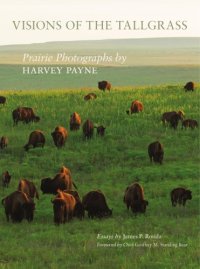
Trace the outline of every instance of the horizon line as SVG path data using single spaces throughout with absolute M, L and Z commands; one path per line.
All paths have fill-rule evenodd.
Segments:
M 65 42 L 90 42 L 88 41 L 92 42 L 107 41 L 112 41 L 119 40 L 117 41 L 124 40 L 133 40 L 152 39 L 180 39 L 184 38 L 187 39 L 191 39 L 196 38 L 196 39 L 200 38 L 200 36 L 187 36 L 189 37 L 181 36 L 183 37 L 178 36 L 176 37 L 140 37 L 128 38 L 124 38 L 118 39 L 120 38 L 116 38 L 106 39 L 108 38 L 102 39 L 94 39 L 72 40 L 65 40 L 49 41 L 41 42 L 25 43 L 21 43 L 5 44 L 1 45 L 0 43 L 0 47 L 7 46 L 13 46 L 30 45 L 44 44 L 51 43 L 55 43 L 60 42 L 58 43 Z

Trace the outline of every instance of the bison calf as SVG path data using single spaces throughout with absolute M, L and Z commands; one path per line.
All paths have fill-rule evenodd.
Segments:
M 4 136 L 2 136 L 0 140 L 0 148 L 3 149 L 7 147 L 8 145 L 8 138 Z
M 170 194 L 172 206 L 176 206 L 177 204 L 185 206 L 187 200 L 191 200 L 192 198 L 192 192 L 189 190 L 184 189 L 186 188 L 176 188 L 172 190 Z
M 148 148 L 148 152 L 151 163 L 153 159 L 154 162 L 157 162 L 161 164 L 162 164 L 163 160 L 164 153 L 163 146 L 159 141 L 155 141 L 157 142 L 154 142 L 150 144 L 149 144 Z
M 8 189 L 8 186 L 11 180 L 11 176 L 8 171 L 7 171 L 3 173 L 2 176 L 2 183 L 3 187 L 7 187 Z
M 94 128 L 98 129 L 97 130 L 97 135 L 102 136 L 104 136 L 106 127 L 105 128 L 102 124 L 101 126 L 95 126 Z
M 189 119 L 187 119 L 183 121 L 182 124 L 182 129 L 184 128 L 187 129 L 185 128 L 189 128 L 193 129 L 198 127 L 198 122 L 195 120 Z

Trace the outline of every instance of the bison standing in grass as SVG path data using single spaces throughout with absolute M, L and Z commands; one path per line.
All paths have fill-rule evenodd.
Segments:
M 35 205 L 32 199 L 29 197 L 23 192 L 19 191 L 15 191 L 3 199 L 2 198 L 2 203 L 5 209 L 5 211 L 6 217 L 8 222 L 10 217 L 11 217 L 12 221 L 15 222 L 21 222 L 24 218 L 28 220 L 29 222 L 33 220 L 34 215 Z
M 87 119 L 83 125 L 83 132 L 84 138 L 91 139 L 93 135 L 94 129 L 94 125 L 88 118 L 88 121 Z
M 154 163 L 155 162 L 162 164 L 163 160 L 164 152 L 163 145 L 158 141 L 156 141 L 154 142 L 150 144 L 149 144 L 148 148 L 148 152 L 151 163 L 153 159 Z
M 128 210 L 129 210 L 129 207 L 131 207 L 131 209 L 134 214 L 141 213 L 145 213 L 146 209 L 146 206 L 148 206 L 148 200 L 147 202 L 144 198 L 144 193 L 143 189 L 141 185 L 137 183 L 134 183 L 132 184 L 126 188 L 123 200 L 126 205 Z
M 7 147 L 8 145 L 8 138 L 4 136 L 2 136 L 0 140 L 0 149 L 3 149 Z
M 64 223 L 67 221 L 69 221 L 73 218 L 74 214 L 75 204 L 76 206 L 76 201 L 73 195 L 58 190 L 58 194 L 57 195 L 52 201 L 53 205 L 54 217 L 54 223 L 57 225 Z
M 40 121 L 40 117 L 35 115 L 35 114 L 32 108 L 26 107 L 20 107 L 16 109 L 12 112 L 13 122 L 14 120 L 14 125 L 17 125 L 19 121 L 22 121 L 23 123 L 36 122 Z
M 106 90 L 110 91 L 111 89 L 111 83 L 110 83 L 107 81 L 100 81 L 99 83 L 98 81 L 98 86 L 99 90 L 105 91 Z
M 93 127 L 97 129 L 97 135 L 102 136 L 104 136 L 106 127 L 105 127 L 102 125 L 98 126 Z
M 51 134 L 53 138 L 54 143 L 57 148 L 60 148 L 64 146 L 67 138 L 68 137 L 68 133 L 66 129 L 64 127 L 60 126 L 59 126 L 55 128 L 54 132 L 51 133 Z
M 35 131 L 34 131 L 30 134 L 28 143 L 24 146 L 24 148 L 27 152 L 28 151 L 30 147 L 34 147 L 32 148 L 39 147 L 44 147 L 45 141 L 45 137 L 42 131 L 38 130 L 37 130 Z
M 80 115 L 76 112 L 74 112 L 70 117 L 70 130 L 73 131 L 79 130 L 81 123 L 81 119 Z
M 189 119 L 185 119 L 187 120 L 182 121 L 182 129 L 184 128 L 187 129 L 185 128 L 189 128 L 193 129 L 198 127 L 198 122 L 195 120 Z
M 108 208 L 108 206 L 104 195 L 101 191 L 97 190 L 98 191 L 91 191 L 89 192 L 83 197 L 82 202 L 85 210 L 88 211 L 88 217 L 91 218 L 97 217 L 99 218 L 108 217 L 112 215 L 112 210 Z
M 187 82 L 184 87 L 185 91 L 194 91 L 194 87 L 195 88 L 194 82 L 190 81 L 191 82 Z
M 7 189 L 9 185 L 11 180 L 11 176 L 8 171 L 5 171 L 2 175 L 2 185 L 3 187 L 7 187 Z
M 187 200 L 191 200 L 192 198 L 192 192 L 189 190 L 184 189 L 186 188 L 176 188 L 172 190 L 170 194 L 172 206 L 174 206 L 174 208 L 177 204 L 185 206 Z
M 172 111 L 163 113 L 161 119 L 164 125 L 166 122 L 170 123 L 174 121 L 170 119 L 173 119 L 173 117 L 175 117 L 174 119 L 182 120 L 183 120 L 184 116 L 184 112 L 180 110 L 181 111 L 175 112 L 177 111 Z

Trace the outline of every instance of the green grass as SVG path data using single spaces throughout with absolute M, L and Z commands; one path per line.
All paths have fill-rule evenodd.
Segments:
M 40 194 L 40 200 L 36 202 L 36 209 L 34 221 L 30 224 L 25 221 L 19 224 L 6 223 L 3 206 L 0 210 L 0 268 L 18 268 L 22 269 L 53 268 L 102 268 L 125 269 L 138 268 L 157 269 L 199 268 L 198 253 L 199 244 L 198 237 L 199 217 L 199 130 L 181 130 L 180 125 L 176 131 L 162 125 L 160 118 L 161 114 L 166 111 L 183 109 L 187 118 L 199 119 L 199 85 L 194 93 L 184 93 L 182 85 L 133 88 L 128 87 L 118 88 L 110 92 L 103 93 L 92 89 L 98 95 L 97 99 L 87 103 L 82 99 L 86 92 L 79 90 L 27 91 L 2 91 L 1 95 L 7 96 L 7 104 L 0 107 L 0 136 L 5 135 L 9 138 L 9 144 L 7 149 L 0 151 L 0 173 L 8 169 L 12 176 L 12 180 L 8 189 L 0 188 L 0 195 L 1 199 L 16 189 L 20 178 L 24 178 L 34 181 L 37 187 L 40 188 L 40 180 L 45 177 L 53 177 L 61 166 L 65 165 L 71 169 L 73 178 L 81 196 L 94 189 L 101 189 L 105 194 L 109 207 L 113 209 L 113 218 L 101 220 L 90 220 L 86 217 L 83 221 L 74 220 L 57 228 L 53 222 L 53 209 L 50 201 L 53 196 Z M 57 150 L 54 145 L 50 134 L 57 125 L 62 125 L 69 129 L 69 120 L 70 114 L 75 111 L 79 112 L 84 122 L 88 117 L 96 124 L 103 124 L 107 127 L 105 138 L 95 137 L 90 141 L 83 141 L 82 136 L 82 130 L 75 132 L 69 132 L 69 137 L 64 148 Z M 144 188 L 145 198 L 150 202 L 145 215 L 134 217 L 126 208 L 122 201 L 125 188 L 137 178 Z M 21 124 L 13 127 L 11 113 L 14 108 L 21 106 L 32 106 L 41 118 L 41 122 L 27 125 Z M 172 208 L 170 201 L 169 194 L 172 189 L 181 185 L 192 190 L 193 199 L 187 203 L 185 208 Z M 46 143 L 44 149 L 39 148 L 31 150 L 27 153 L 22 149 L 31 131 L 38 129 L 45 131 Z M 164 146 L 165 153 L 163 165 L 151 164 L 147 154 L 148 144 L 158 139 Z M 157 234 L 161 235 L 162 239 L 140 239 L 132 240 L 112 239 L 97 239 L 98 232 L 105 235 L 122 235 Z M 116 243 L 158 243 L 158 247 L 97 247 L 97 243 Z M 129 116 L 125 113 L 134 98 L 142 101 L 144 105 L 144 112 Z M 189 245 L 186 247 L 160 247 L 160 242 L 177 244 L 182 242 Z

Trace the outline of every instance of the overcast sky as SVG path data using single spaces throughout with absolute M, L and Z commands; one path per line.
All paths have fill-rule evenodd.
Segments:
M 36 43 L 51 41 L 87 40 L 122 38 L 137 38 L 160 37 L 179 37 L 200 36 L 199 27 L 199 11 L 200 9 L 199 0 L 111 0 L 61 0 L 1 0 L 0 9 L 0 45 L 9 44 Z M 130 30 L 120 31 L 116 29 L 105 31 L 88 31 L 84 23 L 79 31 L 73 30 L 66 30 L 65 27 L 58 31 L 53 30 L 47 31 L 33 31 L 15 30 L 12 21 L 19 21 L 25 20 L 34 21 L 45 20 L 54 21 L 60 21 L 64 24 L 66 21 L 75 20 L 83 21 L 90 20 L 107 20 L 112 21 L 112 26 L 116 26 L 114 21 L 119 20 L 139 21 L 143 20 L 146 22 L 150 20 L 162 20 L 166 22 L 170 21 L 187 21 L 188 29 L 184 31 L 136 31 Z

